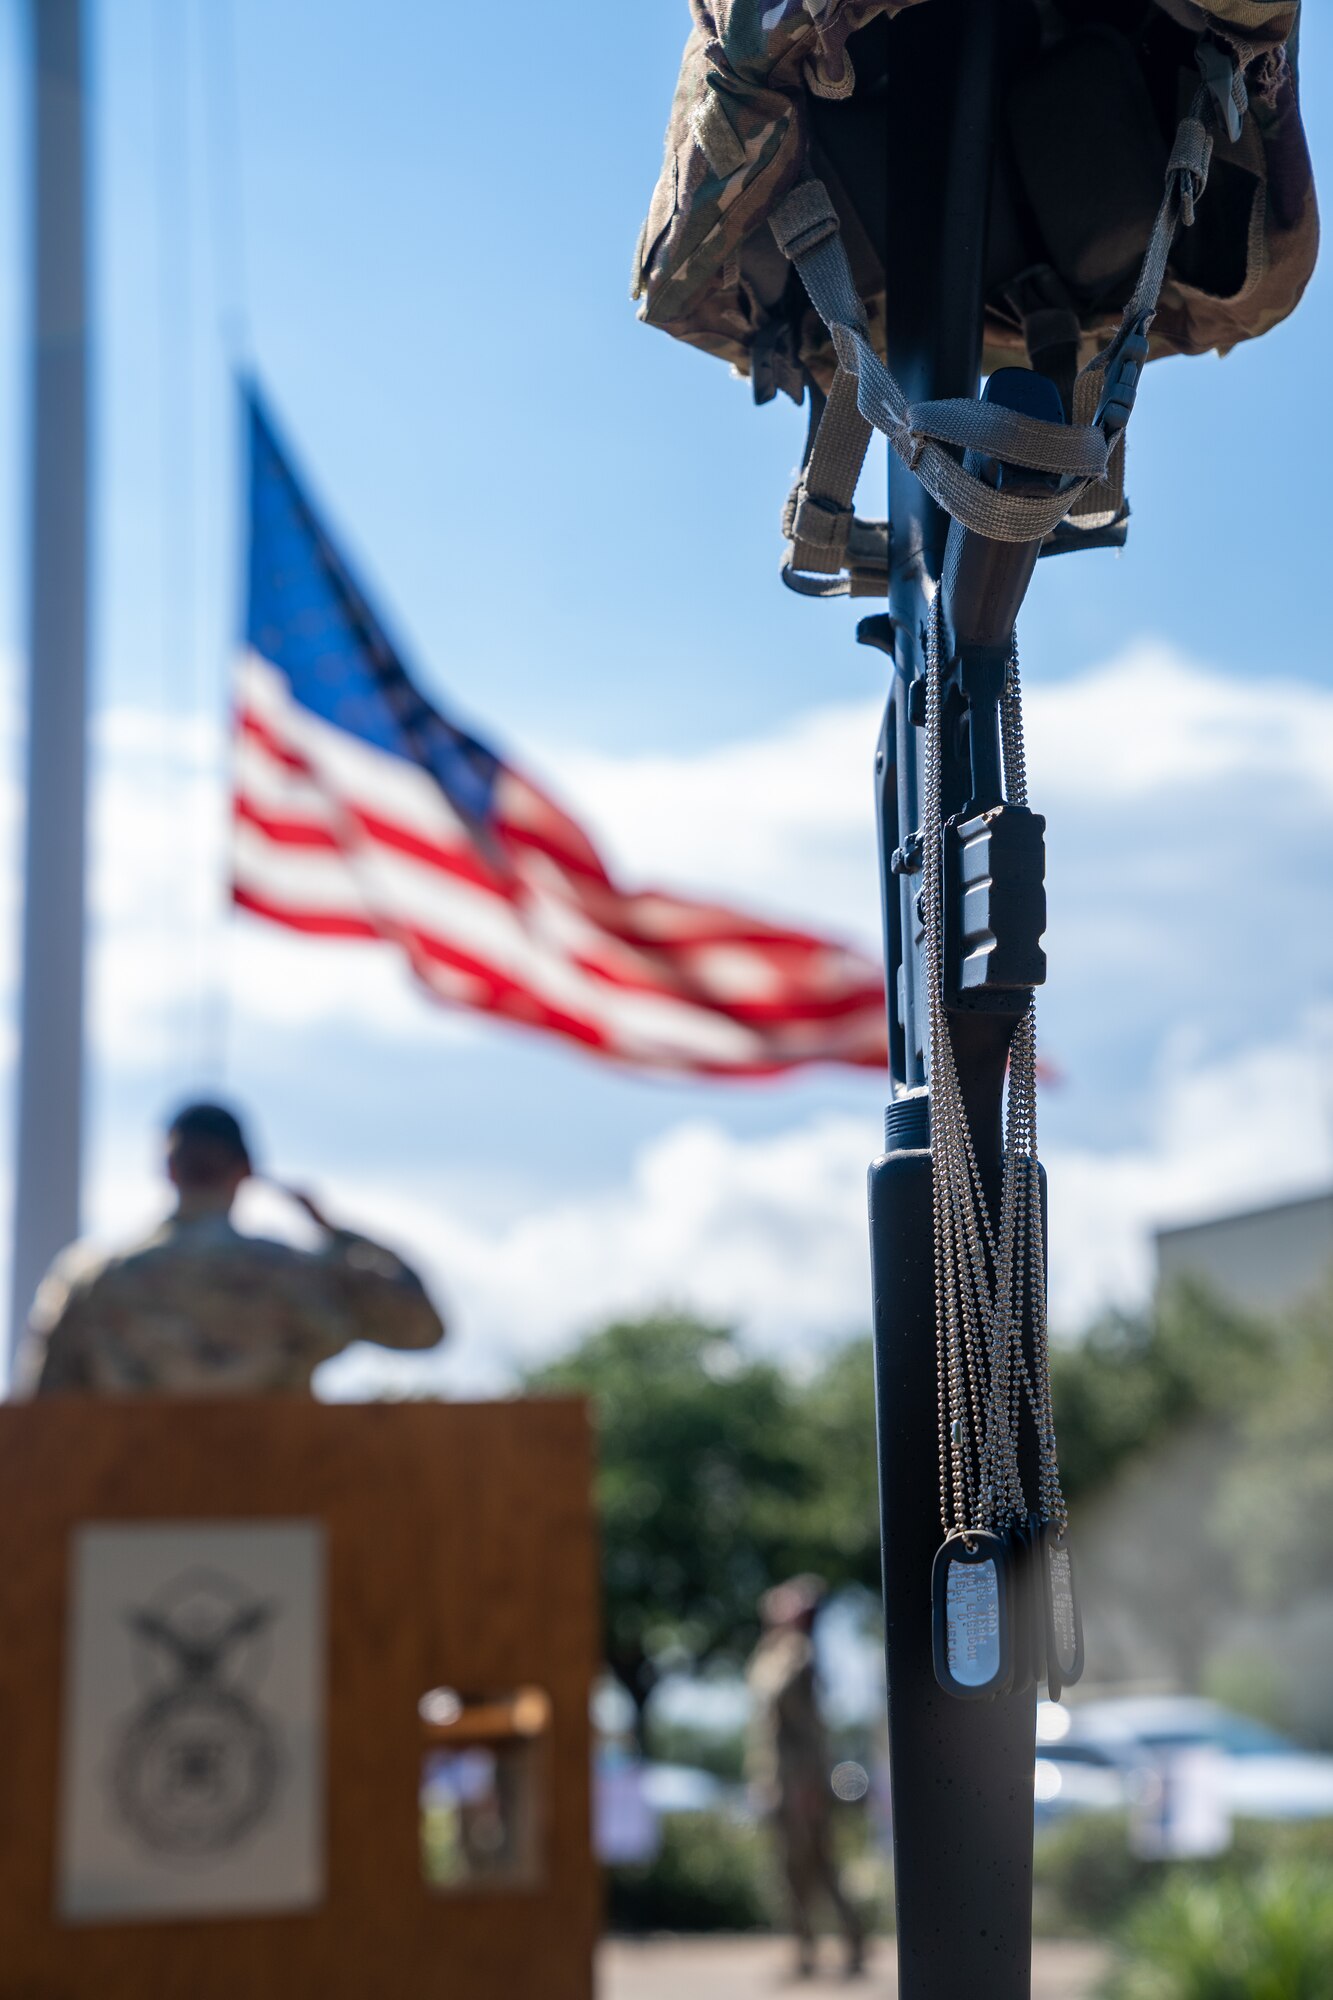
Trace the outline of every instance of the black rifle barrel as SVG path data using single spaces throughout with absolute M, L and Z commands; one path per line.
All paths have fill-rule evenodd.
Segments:
M 943 1692 L 934 1677 L 931 1641 L 931 1563 L 940 1540 L 935 1291 L 928 1108 L 923 1082 L 917 902 L 920 873 L 892 867 L 890 851 L 920 827 L 921 731 L 910 718 L 908 691 L 920 673 L 932 596 L 943 570 L 949 522 L 909 472 L 890 457 L 892 558 L 889 599 L 896 667 L 878 764 L 891 1013 L 898 1011 L 905 1031 L 894 1035 L 895 1101 L 888 1114 L 885 1155 L 870 1169 L 870 1211 L 900 2000 L 1030 2000 L 1035 1693 L 964 1703 Z M 889 30 L 889 202 L 885 252 L 888 361 L 912 399 L 976 394 L 980 374 L 986 230 L 1007 9 L 1000 0 L 934 0 L 895 17 Z M 1000 1175 L 1000 1099 L 1011 1018 L 983 1014 L 966 1023 L 957 1052 L 984 1184 L 993 1200 Z

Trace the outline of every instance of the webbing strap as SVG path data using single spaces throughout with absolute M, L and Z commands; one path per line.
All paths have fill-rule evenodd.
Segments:
M 797 553 L 797 569 L 815 576 L 841 575 L 854 518 L 850 495 L 854 495 L 870 436 L 870 428 L 858 410 L 855 377 L 839 369 L 811 442 L 810 454 L 784 508 L 783 531 Z
M 783 516 L 788 545 L 781 572 L 788 586 L 810 596 L 883 595 L 887 589 L 889 534 L 887 524 L 862 522 L 854 514 L 855 492 L 872 430 L 878 429 L 948 515 L 988 539 L 1014 543 L 1042 541 L 1070 518 L 1085 530 L 1120 508 L 1123 496 L 1123 433 L 1148 353 L 1148 331 L 1157 308 L 1172 244 L 1181 221 L 1190 226 L 1207 178 L 1213 142 L 1203 120 L 1210 93 L 1201 86 L 1174 139 L 1161 203 L 1132 294 L 1113 339 L 1080 375 L 1073 424 L 1056 424 L 973 399 L 957 398 L 911 403 L 870 342 L 865 310 L 852 275 L 833 201 L 817 178 L 798 183 L 769 218 L 777 245 L 795 266 L 834 343 L 838 364 L 829 398 Z M 1058 477 L 1053 490 L 1035 494 L 998 490 L 966 469 L 958 454 L 970 452 Z

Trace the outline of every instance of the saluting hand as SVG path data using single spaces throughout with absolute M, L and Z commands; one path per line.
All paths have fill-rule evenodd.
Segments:
M 332 1233 L 335 1227 L 329 1220 L 313 1196 L 304 1191 L 280 1182 L 274 1181 L 273 1185 L 293 1202 L 305 1211 L 310 1218 L 319 1228 Z

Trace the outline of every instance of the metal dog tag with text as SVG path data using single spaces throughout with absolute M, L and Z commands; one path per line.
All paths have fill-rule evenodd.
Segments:
M 946 1692 L 965 1699 L 990 1698 L 1009 1689 L 1013 1666 L 1008 1551 L 1002 1539 L 981 1529 L 951 1535 L 936 1553 L 932 1576 L 933 1648 L 936 1679 Z
M 1084 1667 L 1084 1642 L 1074 1574 L 1072 1548 L 1067 1529 L 1063 1531 L 1050 1521 L 1040 1528 L 1037 1546 L 1039 1575 L 1044 1609 L 1047 1684 L 1050 1698 L 1057 1701 L 1063 1688 L 1078 1682 Z
M 1038 1564 L 1038 1549 L 1042 1524 L 1037 1516 L 1030 1514 L 1008 1532 L 1013 1666 L 1009 1693 L 1019 1694 L 1045 1679 L 1045 1614 Z

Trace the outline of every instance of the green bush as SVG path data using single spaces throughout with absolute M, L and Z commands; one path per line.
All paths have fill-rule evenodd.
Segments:
M 1129 1849 L 1127 1820 L 1120 1814 L 1081 1814 L 1058 1822 L 1037 1835 L 1034 1874 L 1034 1930 L 1043 1937 L 1107 1937 L 1122 1929 L 1129 1918 L 1171 1881 L 1218 1884 L 1231 1891 L 1266 1870 L 1281 1868 L 1322 1874 L 1333 1885 L 1333 1819 L 1279 1823 L 1237 1819 L 1231 1849 L 1213 1861 L 1160 1863 L 1139 1858 Z M 1325 2000 L 1333 2000 L 1332 1983 Z
M 1225 1859 L 1226 1867 L 1249 1878 L 1261 1869 L 1280 1865 L 1322 1870 L 1326 1879 L 1333 1883 L 1333 1818 L 1280 1822 L 1243 1819 L 1235 1821 L 1233 1845 Z
M 1333 1991 L 1333 1889 L 1326 1869 L 1308 1864 L 1271 1867 L 1249 1882 L 1231 1874 L 1209 1880 L 1185 1874 L 1172 1879 L 1136 1913 L 1127 1927 L 1122 1962 L 1104 1988 L 1105 2000 L 1326 2000 Z
M 1052 1937 L 1106 1936 L 1122 1922 L 1130 1910 L 1160 1884 L 1162 1865 L 1141 1859 L 1130 1850 L 1127 1819 L 1121 1814 L 1074 1814 L 1037 1834 L 1034 1856 L 1034 1929 L 1038 1935 Z
M 617 1867 L 608 1871 L 608 1920 L 612 1931 L 639 1933 L 657 1931 L 753 1931 L 771 1925 L 769 1845 L 762 1829 L 719 1812 L 670 1814 L 662 1821 L 662 1845 L 656 1858 L 646 1865 Z
M 677 1720 L 666 1720 L 650 1708 L 646 1726 L 648 1756 L 656 1761 L 682 1764 L 708 1771 L 728 1784 L 737 1785 L 743 1781 L 745 1762 L 745 1736 L 743 1730 L 716 1730 Z
M 662 1820 L 662 1844 L 656 1859 L 642 1866 L 612 1868 L 606 1877 L 609 1928 L 618 1933 L 740 1931 L 768 1930 L 782 1921 L 782 1902 L 771 1835 L 764 1826 L 719 1811 L 671 1814 Z M 845 1887 L 871 1931 L 891 1931 L 893 1920 L 891 1866 L 873 1839 L 867 1813 L 845 1805 L 834 1812 L 833 1836 Z M 825 1910 L 824 1921 L 832 1922 L 832 1911 Z

